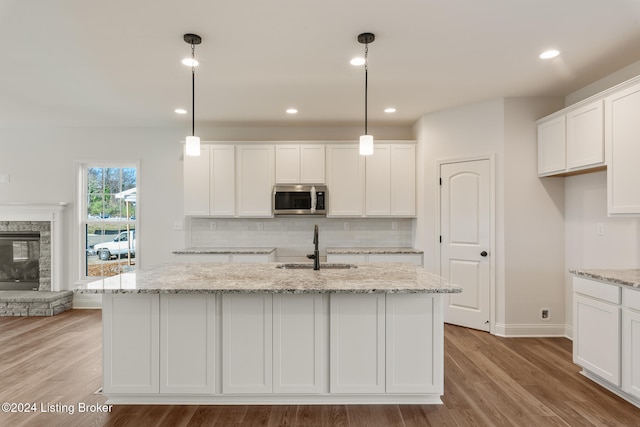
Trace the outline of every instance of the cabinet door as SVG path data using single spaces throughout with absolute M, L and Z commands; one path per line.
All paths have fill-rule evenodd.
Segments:
M 640 84 L 619 92 L 605 99 L 605 142 L 607 154 L 607 184 L 608 214 L 613 215 L 635 215 L 640 214 L 640 192 L 637 187 L 640 180 L 640 168 L 637 163 L 640 158 L 640 145 L 638 141 L 640 129 Z
M 103 294 L 103 393 L 159 393 L 159 294 Z
M 272 294 L 223 294 L 222 299 L 222 393 L 272 393 Z
M 260 145 L 258 146 L 237 146 L 237 159 L 238 211 L 238 216 L 245 217 L 272 217 L 272 195 L 274 179 L 274 147 L 271 145 Z
M 566 116 L 567 136 L 567 169 L 580 169 L 589 166 L 604 165 L 604 137 L 603 124 L 604 118 L 603 113 L 602 100 L 600 100 L 575 110 L 568 112 Z
M 599 376 L 617 386 L 621 386 L 620 375 L 620 358 L 621 310 L 619 306 L 574 293 L 574 329 L 573 352 L 574 363 Z
M 415 216 L 416 182 L 416 168 L 415 145 L 403 144 L 401 145 L 391 145 L 391 195 L 390 215 L 394 216 Z
M 391 148 L 389 144 L 376 144 L 373 155 L 366 156 L 365 165 L 366 170 L 365 175 L 365 186 L 366 190 L 365 197 L 365 202 L 366 208 L 365 212 L 367 216 L 386 216 L 390 215 L 391 191 Z
M 235 147 L 232 145 L 215 145 L 210 147 L 211 155 L 210 192 L 210 204 L 209 208 L 211 216 L 234 216 L 235 212 Z
M 210 201 L 209 197 L 210 191 L 210 156 L 209 147 L 205 145 L 201 145 L 201 152 L 200 156 L 188 156 L 184 153 L 183 172 L 184 210 L 184 215 L 205 216 L 209 215 L 209 207 Z
M 323 307 L 323 294 L 295 294 L 293 295 L 273 295 L 273 361 L 274 393 L 323 393 L 325 385 L 326 365 L 324 352 L 326 348 L 325 342 L 327 319 Z
M 330 393 L 385 393 L 385 294 L 330 294 Z
M 554 119 L 538 124 L 538 175 L 543 176 L 564 171 L 566 168 L 566 131 L 565 116 L 563 115 Z
M 387 294 L 386 302 L 386 393 L 436 393 L 440 394 L 444 393 L 443 350 L 444 335 L 443 330 L 442 303 L 440 296 L 434 296 L 427 294 Z
M 215 356 L 215 294 L 162 294 L 160 298 L 161 315 L 160 320 L 160 393 L 214 394 Z
M 300 146 L 300 183 L 317 184 L 325 184 L 325 145 L 316 145 L 304 144 Z
M 327 254 L 327 262 L 332 263 L 354 263 L 354 264 L 367 262 L 367 256 L 364 254 Z
M 288 183 L 297 184 L 301 183 L 300 179 L 301 173 L 300 150 L 300 145 L 277 145 L 275 148 L 275 183 Z
M 633 396 L 640 399 L 640 311 L 623 310 L 623 335 L 622 339 L 623 347 L 623 390 Z
M 369 254 L 368 258 L 368 262 L 392 262 L 411 263 L 419 266 L 423 266 L 423 258 L 422 254 Z
M 359 150 L 357 145 L 350 144 L 348 145 L 335 145 L 327 146 L 327 176 L 329 203 L 329 212 L 328 216 L 336 216 L 340 217 L 353 216 L 362 216 L 364 213 L 364 179 L 365 165 L 364 156 L 359 156 Z

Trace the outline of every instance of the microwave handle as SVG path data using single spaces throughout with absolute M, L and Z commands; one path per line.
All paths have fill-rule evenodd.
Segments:
M 317 205 L 317 198 L 315 186 L 312 186 L 310 193 L 311 193 L 311 208 L 310 210 L 312 214 L 315 213 Z

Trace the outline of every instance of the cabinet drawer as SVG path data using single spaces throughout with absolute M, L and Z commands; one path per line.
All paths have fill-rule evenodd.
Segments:
M 640 311 L 640 290 L 622 288 L 623 296 L 623 303 L 625 306 L 634 310 Z
M 621 304 L 621 289 L 617 286 L 604 283 L 579 277 L 574 277 L 573 282 L 574 292 L 595 298 L 615 304 Z

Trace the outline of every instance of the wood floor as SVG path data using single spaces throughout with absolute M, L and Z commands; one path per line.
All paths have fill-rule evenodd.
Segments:
M 0 426 L 253 426 L 553 426 L 640 426 L 640 410 L 596 385 L 579 374 L 579 370 L 571 361 L 571 341 L 561 338 L 503 339 L 473 330 L 447 325 L 445 331 L 445 393 L 442 405 L 250 406 L 114 406 L 109 413 L 79 412 L 80 405 L 104 405 L 105 397 L 95 393 L 101 386 L 101 319 L 99 310 L 73 310 L 53 317 L 43 318 L 18 318 L 0 317 L 0 403 L 36 404 L 36 411 L 28 413 L 0 413 Z M 42 412 L 42 405 L 50 412 Z

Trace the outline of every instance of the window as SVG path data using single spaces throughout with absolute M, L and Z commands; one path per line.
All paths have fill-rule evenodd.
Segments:
M 82 265 L 86 279 L 110 276 L 134 270 L 138 253 L 136 234 L 136 214 L 139 207 L 137 201 L 137 170 L 135 165 L 83 165 L 82 170 L 82 186 L 81 235 L 83 239 L 83 247 L 84 259 Z

